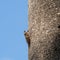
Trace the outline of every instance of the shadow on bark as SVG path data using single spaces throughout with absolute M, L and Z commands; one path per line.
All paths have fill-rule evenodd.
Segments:
M 53 56 L 54 60 L 60 60 L 60 34 L 58 33 L 55 40 L 53 44 L 54 46 L 54 55 Z

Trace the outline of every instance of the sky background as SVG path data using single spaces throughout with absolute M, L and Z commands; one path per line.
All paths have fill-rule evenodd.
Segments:
M 0 0 L 0 60 L 28 60 L 28 48 L 24 35 L 24 30 L 27 30 L 28 26 L 28 0 Z

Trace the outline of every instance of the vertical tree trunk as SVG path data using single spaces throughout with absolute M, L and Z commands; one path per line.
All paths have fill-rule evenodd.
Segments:
M 29 24 L 28 28 L 30 36 L 30 45 L 28 49 L 29 49 L 28 53 L 29 51 L 29 60 L 60 60 L 60 0 L 28 0 L 28 14 Z

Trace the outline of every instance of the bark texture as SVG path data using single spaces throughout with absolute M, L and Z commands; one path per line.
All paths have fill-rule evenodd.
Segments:
M 28 20 L 29 24 L 28 29 L 30 36 L 30 47 L 27 49 L 29 49 L 28 53 L 29 52 L 28 56 L 29 54 L 29 60 L 60 60 L 60 0 L 28 0 Z

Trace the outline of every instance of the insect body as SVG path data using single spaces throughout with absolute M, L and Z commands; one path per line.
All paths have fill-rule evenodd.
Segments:
M 28 44 L 29 47 L 30 45 L 30 38 L 29 31 L 26 32 L 25 30 L 24 33 L 26 40 Z

